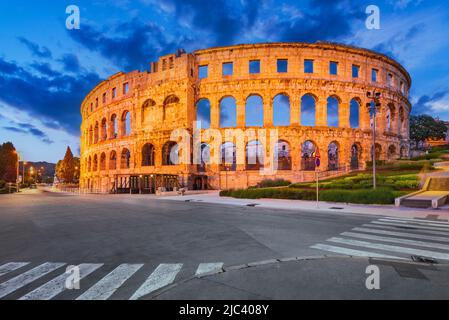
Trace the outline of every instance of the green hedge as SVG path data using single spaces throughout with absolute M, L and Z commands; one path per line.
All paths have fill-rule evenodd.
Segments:
M 287 180 L 281 179 L 265 179 L 260 182 L 254 187 L 250 187 L 253 188 L 263 188 L 278 187 L 289 186 L 291 183 L 292 182 Z
M 338 202 L 364 204 L 393 204 L 396 197 L 406 194 L 406 192 L 396 191 L 389 188 L 379 188 L 375 190 L 370 189 L 362 190 L 320 190 L 319 197 L 321 201 Z M 265 189 L 252 189 L 230 190 L 225 190 L 220 192 L 220 196 L 227 196 L 236 198 L 255 199 L 265 198 L 282 199 L 305 200 L 316 200 L 316 194 L 314 190 L 309 190 L 289 188 L 267 188 Z

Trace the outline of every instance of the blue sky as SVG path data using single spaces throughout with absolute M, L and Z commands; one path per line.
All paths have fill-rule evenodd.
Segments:
M 79 151 L 80 103 L 85 95 L 101 80 L 118 71 L 145 70 L 159 55 L 173 52 L 180 47 L 189 51 L 210 46 L 277 41 L 334 41 L 373 49 L 392 56 L 408 69 L 413 79 L 411 98 L 415 114 L 425 112 L 449 121 L 449 38 L 444 30 L 449 30 L 449 8 L 446 1 L 418 0 L 381 1 L 313 0 L 304 1 L 254 0 L 205 1 L 201 0 L 158 0 L 22 1 L 0 1 L 0 142 L 10 140 L 28 161 L 44 160 L 54 162 L 63 157 L 66 146 L 70 145 L 76 155 Z M 365 26 L 365 8 L 371 4 L 379 6 L 381 14 L 381 30 L 368 30 Z M 65 29 L 66 7 L 72 4 L 79 6 L 81 13 L 80 31 Z

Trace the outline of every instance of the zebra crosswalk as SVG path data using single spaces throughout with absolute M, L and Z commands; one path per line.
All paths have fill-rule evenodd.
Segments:
M 411 259 L 411 256 L 422 256 L 439 260 L 449 260 L 449 222 L 420 219 L 396 217 L 385 217 L 370 222 L 341 233 L 337 236 L 332 237 L 328 239 L 323 243 L 314 244 L 310 248 L 343 255 L 365 257 L 399 259 Z
M 76 266 L 79 273 L 79 290 L 74 289 L 67 285 L 73 266 L 69 267 L 68 263 L 58 262 L 47 262 L 37 265 L 27 262 L 8 262 L 0 266 L 0 299 L 9 299 L 28 300 L 47 300 L 64 298 L 64 294 L 70 293 L 69 296 L 77 295 L 72 299 L 81 300 L 108 300 L 116 293 L 125 288 L 125 292 L 129 291 L 127 287 L 131 287 L 132 294 L 122 299 L 137 300 L 171 284 L 179 277 L 184 265 L 180 263 L 170 264 L 159 264 L 154 271 L 143 268 L 146 264 L 120 264 L 106 274 L 103 269 L 107 269 L 103 263 L 83 263 Z M 199 276 L 206 273 L 221 272 L 224 263 L 218 262 L 200 264 L 190 276 Z M 128 280 L 137 275 L 140 283 Z M 190 269 L 184 276 L 188 276 Z M 85 278 L 90 280 L 84 283 Z

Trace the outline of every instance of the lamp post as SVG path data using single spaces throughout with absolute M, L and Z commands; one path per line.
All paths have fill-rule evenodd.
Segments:
M 375 90 L 373 92 L 367 91 L 367 97 L 372 101 L 365 104 L 372 118 L 372 157 L 373 179 L 373 189 L 376 189 L 376 147 L 375 149 L 376 143 L 376 115 L 379 110 L 381 106 L 380 99 L 382 93 Z
M 25 184 L 25 167 L 27 163 L 27 162 L 23 160 L 22 163 L 22 183 Z

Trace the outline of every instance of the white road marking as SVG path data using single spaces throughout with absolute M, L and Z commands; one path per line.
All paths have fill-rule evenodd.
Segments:
M 410 221 L 417 222 L 424 222 L 437 224 L 448 225 L 449 227 L 449 221 L 445 221 L 429 220 L 412 218 L 398 217 L 383 217 L 383 219 L 396 220 Z
M 392 226 L 403 227 L 408 227 L 413 228 L 426 230 L 445 231 L 449 233 L 449 229 L 443 228 L 433 227 L 417 225 L 407 224 L 399 223 L 393 222 L 395 223 L 390 222 L 376 221 L 372 221 L 371 223 L 375 224 Z
M 217 272 L 221 270 L 223 266 L 223 263 L 202 263 L 200 264 L 199 264 L 198 268 L 195 274 L 196 275 L 206 274 L 214 272 Z
M 121 264 L 98 282 L 77 298 L 77 300 L 105 300 L 109 298 L 118 288 L 122 286 L 124 282 L 137 272 L 144 264 Z
M 449 225 L 445 224 L 437 224 L 429 222 L 413 221 L 398 220 L 388 219 L 379 219 L 378 221 L 390 222 L 399 223 L 403 224 L 417 226 L 415 225 L 424 226 L 428 226 L 439 227 L 445 229 L 449 229 Z
M 156 269 L 147 279 L 141 286 L 132 296 L 129 300 L 136 300 L 152 292 L 170 284 L 175 280 L 176 276 L 182 268 L 183 264 L 160 264 Z
M 27 294 L 20 298 L 19 300 L 49 300 L 53 298 L 67 289 L 65 285 L 67 278 L 71 275 L 64 273 L 50 281 Z M 80 273 L 80 280 L 87 276 L 102 266 L 104 264 L 82 264 L 78 265 Z
M 353 231 L 364 232 L 368 233 L 381 234 L 395 236 L 405 237 L 419 239 L 430 240 L 446 242 L 449 242 L 449 237 L 432 236 L 428 235 L 417 234 L 405 232 L 398 232 L 383 230 L 374 229 L 366 228 L 361 228 L 357 227 L 352 229 Z
M 416 232 L 430 234 L 436 235 L 440 235 L 449 236 L 449 232 L 437 231 L 428 230 L 416 229 L 403 229 L 406 230 L 409 232 Z M 366 227 L 373 228 L 377 228 L 389 230 L 400 230 L 400 229 L 396 227 L 383 225 L 369 224 L 364 224 L 361 226 Z
M 351 256 L 366 257 L 381 258 L 385 258 L 396 259 L 405 260 L 404 258 L 388 255 L 370 252 L 351 249 L 335 246 L 323 244 L 316 244 L 310 247 L 311 248 L 326 251 L 332 252 L 345 255 Z
M 357 238 L 387 242 L 403 244 L 415 246 L 425 247 L 445 250 L 449 250 L 449 245 L 431 242 L 427 242 L 405 239 L 379 236 L 366 234 L 357 233 L 349 232 L 344 232 L 340 235 L 347 236 Z
M 327 240 L 331 242 L 362 247 L 381 250 L 395 252 L 405 254 L 417 255 L 436 258 L 438 259 L 449 260 L 449 254 L 446 254 L 432 251 L 416 249 L 404 247 L 388 245 L 368 242 L 356 240 L 334 237 Z
M 14 271 L 29 264 L 29 262 L 10 262 L 12 263 L 7 263 L 3 265 L 0 266 L 0 276 L 2 276 L 12 271 Z
M 19 289 L 29 284 L 51 272 L 52 272 L 65 265 L 65 263 L 49 263 L 47 262 L 36 267 L 7 281 L 1 284 L 0 285 L 0 299 Z

